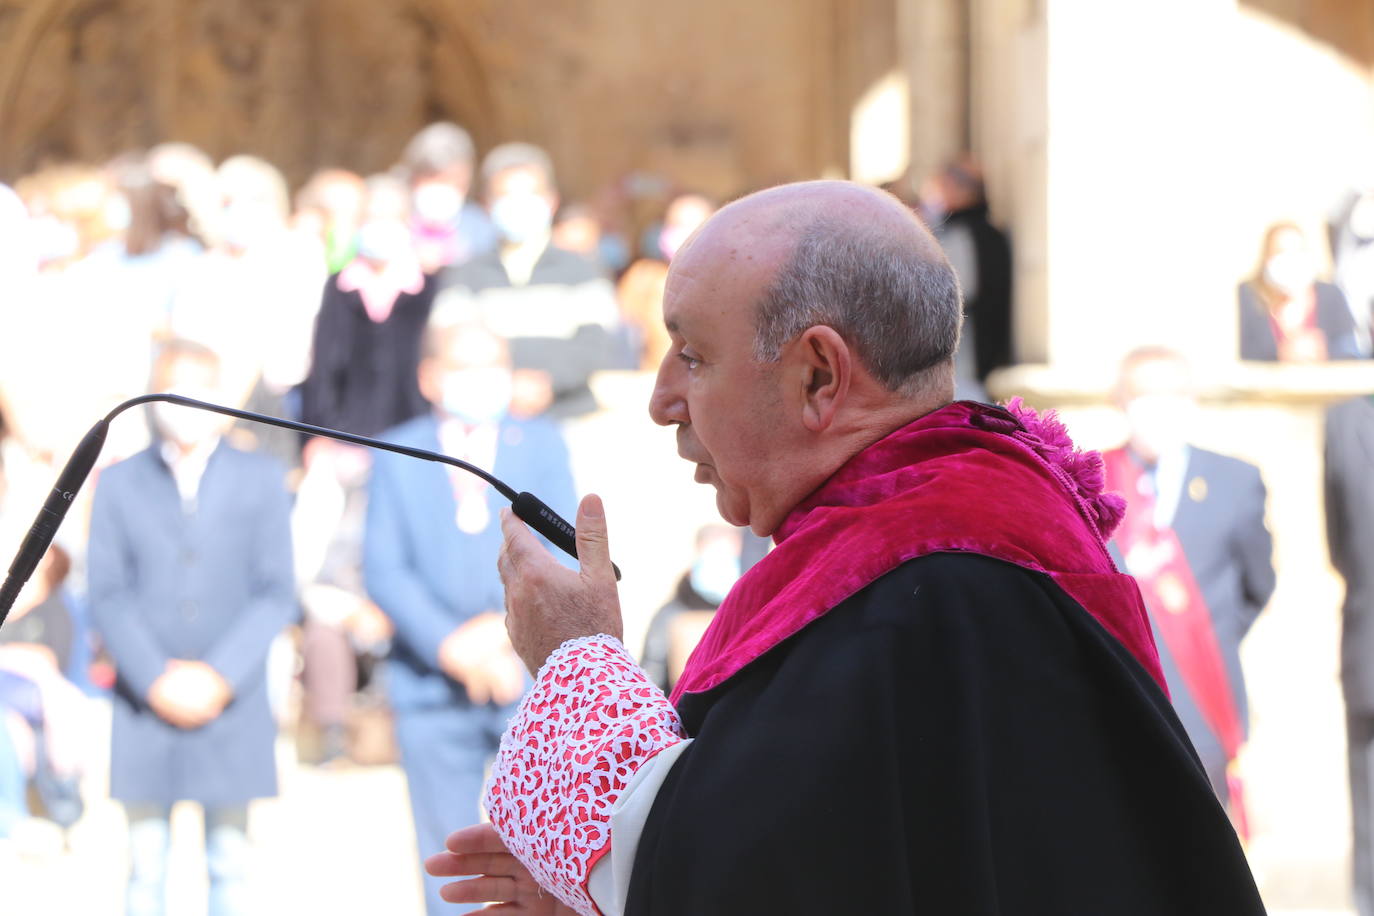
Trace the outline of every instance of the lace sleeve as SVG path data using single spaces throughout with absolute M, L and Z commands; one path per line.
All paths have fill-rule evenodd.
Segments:
M 679 718 L 666 697 L 635 662 L 617 638 L 602 634 L 567 641 L 551 654 L 507 728 L 486 789 L 485 804 L 492 823 L 508 849 L 527 867 L 539 884 L 584 916 L 596 916 L 598 910 L 585 887 L 592 867 L 609 850 L 611 810 L 638 769 L 659 752 L 684 740 Z

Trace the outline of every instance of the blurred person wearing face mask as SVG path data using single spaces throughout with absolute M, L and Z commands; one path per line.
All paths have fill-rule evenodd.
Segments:
M 1333 280 L 1345 297 L 1355 323 L 1357 342 L 1361 354 L 1368 357 L 1374 350 L 1374 330 L 1370 327 L 1374 320 L 1374 187 L 1347 196 L 1339 205 L 1328 226 L 1333 254 Z
M 493 251 L 497 241 L 496 234 L 485 211 L 469 197 L 473 176 L 475 153 L 472 139 L 466 130 L 451 122 L 436 122 L 420 130 L 406 146 L 401 162 L 412 196 L 411 228 L 423 269 L 427 274 Z
M 142 310 L 131 315 L 122 288 L 109 286 L 103 266 L 106 254 L 123 231 L 118 195 L 106 171 L 82 165 L 46 168 L 20 180 L 14 188 L 24 203 L 29 217 L 17 229 L 30 243 L 28 254 L 37 270 L 9 278 L 13 286 L 0 295 L 0 407 L 8 416 L 14 435 L 31 457 L 43 464 L 65 455 L 94 416 L 103 415 L 113 404 L 142 392 L 147 381 L 149 318 Z M 111 430 L 111 439 L 102 459 L 125 457 L 146 445 L 146 435 L 135 423 Z M 67 362 L 55 372 L 50 364 L 49 340 L 62 340 Z M 100 373 L 82 374 L 71 367 L 100 366 Z
M 156 436 L 152 447 L 103 471 L 95 491 L 88 550 L 89 601 L 94 619 L 116 668 L 110 787 L 128 813 L 131 857 L 126 911 L 133 916 L 164 913 L 171 805 L 186 799 L 203 805 L 211 916 L 246 913 L 248 801 L 275 795 L 277 786 L 273 747 L 276 728 L 268 705 L 267 664 L 270 643 L 297 616 L 284 468 L 268 456 L 240 451 L 220 438 L 224 423 L 218 414 L 154 402 L 151 413 Z M 153 370 L 152 387 L 214 402 L 221 400 L 219 365 L 215 354 L 197 343 L 176 340 L 166 343 Z
M 741 529 L 713 523 L 698 530 L 692 564 L 679 580 L 673 598 L 654 615 L 648 628 L 640 663 L 651 679 L 666 693 L 672 690 L 686 662 L 722 602 L 742 573 L 743 533 Z
M 957 360 L 959 397 L 983 398 L 981 385 L 992 371 L 1013 361 L 1012 283 L 1013 263 L 1009 237 L 991 222 L 981 166 L 967 154 L 947 163 L 940 171 L 921 182 L 915 210 L 940 243 L 955 270 L 963 292 L 965 317 Z
M 310 331 L 326 274 L 317 251 L 289 231 L 290 202 L 285 178 L 272 164 L 254 156 L 236 155 L 222 163 L 216 175 L 220 197 L 217 241 L 199 264 L 173 304 L 165 332 L 166 337 L 197 341 L 215 352 L 221 361 L 222 388 L 227 401 L 271 413 L 280 412 L 285 391 L 302 379 L 307 365 Z M 276 435 L 254 426 L 235 433 L 245 441 L 262 440 L 285 461 L 293 462 L 294 437 Z
M 178 202 L 189 214 L 189 227 L 193 235 L 206 245 L 213 247 L 219 243 L 222 196 L 214 162 L 208 154 L 190 143 L 169 142 L 155 145 L 147 153 L 147 166 L 155 181 L 175 189 Z
M 1257 467 L 1187 443 L 1197 415 L 1187 363 L 1175 352 L 1155 346 L 1134 351 L 1123 361 L 1116 398 L 1131 431 L 1126 446 L 1104 454 L 1108 489 L 1121 493 L 1127 500 L 1127 513 L 1112 545 L 1114 555 L 1140 585 L 1175 708 L 1204 765 L 1216 795 L 1225 804 L 1229 799 L 1233 816 L 1244 832 L 1243 788 L 1234 764 L 1247 732 L 1247 702 L 1239 654 L 1241 641 L 1269 600 L 1275 585 L 1270 536 L 1264 524 L 1266 491 Z
M 588 382 L 595 370 L 623 367 L 625 360 L 618 339 L 620 321 L 611 283 L 599 266 L 581 254 L 559 248 L 552 240 L 553 217 L 558 205 L 552 163 L 544 150 L 526 143 L 509 143 L 493 149 L 482 163 L 482 177 L 488 209 L 500 240 L 498 250 L 442 272 L 440 302 L 476 310 L 492 330 L 509 341 L 516 373 L 513 406 L 518 413 L 533 415 L 545 412 L 560 420 L 589 413 L 597 407 Z
M 498 513 L 505 501 L 481 479 L 460 470 L 380 452 L 373 459 L 364 543 L 364 574 L 368 594 L 394 625 L 388 682 L 402 764 L 407 776 L 419 850 L 441 844 L 454 819 L 476 814 L 485 766 L 497 750 L 501 730 L 527 683 L 523 668 L 510 646 L 504 627 L 504 598 L 495 562 L 502 542 Z M 462 458 L 536 493 L 560 513 L 576 505 L 567 450 L 556 425 L 545 419 L 518 419 L 509 413 L 513 381 L 506 342 L 455 311 L 437 309 L 425 334 L 424 356 L 418 371 L 419 386 L 432 408 L 424 414 L 383 434 L 389 440 Z M 426 877 L 425 905 L 432 916 L 456 911 L 438 897 L 439 880 Z
M 1253 276 L 1239 287 L 1239 343 L 1241 360 L 1292 362 L 1319 362 L 1361 357 L 1354 321 L 1344 295 L 1336 286 L 1318 280 L 1318 258 L 1303 232 L 1295 223 L 1283 222 L 1272 225 L 1265 233 L 1259 263 Z
M 679 248 L 716 209 L 714 202 L 700 194 L 688 193 L 677 196 L 669 202 L 662 222 L 656 230 L 649 233 L 652 254 L 633 263 L 617 284 L 617 297 L 624 321 L 633 339 L 640 370 L 655 370 L 672 344 L 661 318 L 663 296 L 669 264 Z
M 329 274 L 337 273 L 353 259 L 357 250 L 357 234 L 366 197 L 365 183 L 360 176 L 342 169 L 325 169 L 315 173 L 296 195 L 293 229 L 298 233 L 309 237 L 320 246 Z
M 311 423 L 371 436 L 429 410 L 417 384 L 421 337 L 434 300 L 435 281 L 423 272 L 409 229 L 410 197 L 404 182 L 390 176 L 376 175 L 366 180 L 367 194 L 357 235 L 357 256 L 326 283 L 313 334 L 311 368 L 301 387 L 303 420 Z

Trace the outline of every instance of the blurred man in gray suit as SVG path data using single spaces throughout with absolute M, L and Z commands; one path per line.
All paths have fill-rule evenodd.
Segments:
M 1366 396 L 1334 406 L 1327 414 L 1325 444 L 1325 502 L 1328 542 L 1332 563 L 1346 583 L 1341 648 L 1343 689 L 1347 714 L 1349 767 L 1352 808 L 1354 896 L 1359 916 L 1374 916 L 1374 842 L 1370 841 L 1374 823 L 1374 799 L 1374 396 Z
M 1141 586 L 1174 706 L 1196 749 L 1220 801 L 1229 802 L 1238 827 L 1245 830 L 1241 781 L 1231 765 L 1246 737 L 1248 709 L 1239 653 L 1241 641 L 1269 600 L 1275 587 L 1271 539 L 1264 523 L 1266 491 L 1258 469 L 1246 462 L 1189 445 L 1187 439 L 1195 409 L 1188 366 L 1180 355 L 1159 346 L 1135 350 L 1123 362 L 1116 396 L 1131 428 L 1126 446 L 1104 454 L 1108 489 L 1121 493 L 1128 501 L 1127 515 L 1113 542 L 1114 554 Z

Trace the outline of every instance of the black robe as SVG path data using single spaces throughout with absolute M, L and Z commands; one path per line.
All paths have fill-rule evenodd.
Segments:
M 679 707 L 688 733 L 697 738 L 669 772 L 645 825 L 632 872 L 626 916 L 743 916 L 749 914 L 906 914 L 1154 916 L 1256 914 L 1264 911 L 1238 840 L 1163 692 L 1117 640 L 1047 577 L 984 556 L 945 553 L 909 560 L 707 693 L 685 697 Z

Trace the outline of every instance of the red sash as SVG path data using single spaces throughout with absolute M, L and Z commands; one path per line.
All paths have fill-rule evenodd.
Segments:
M 1144 471 L 1123 448 L 1103 454 L 1108 489 L 1127 496 L 1127 513 L 1115 536 L 1129 572 L 1136 578 L 1156 629 L 1173 657 L 1182 680 L 1211 731 L 1216 735 L 1229 762 L 1235 759 L 1244 740 L 1244 730 L 1209 611 L 1174 529 L 1156 527 L 1154 487 L 1143 485 Z M 1244 839 L 1248 832 L 1240 777 L 1228 769 L 1228 779 L 1238 831 Z

